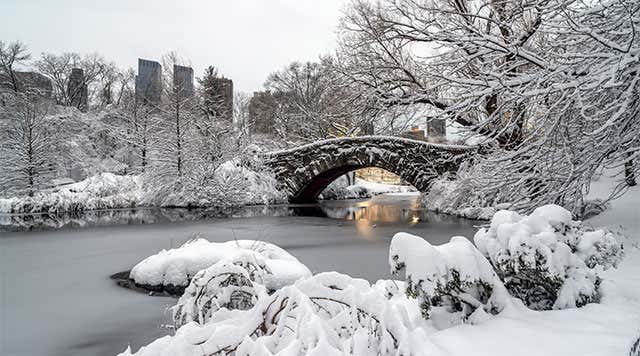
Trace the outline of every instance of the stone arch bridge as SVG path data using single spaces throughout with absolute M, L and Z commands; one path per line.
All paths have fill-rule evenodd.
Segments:
M 372 167 L 381 168 L 396 174 L 420 191 L 428 190 L 433 179 L 448 172 L 455 172 L 463 161 L 468 160 L 478 149 L 473 147 L 437 144 L 404 138 L 381 136 L 363 136 L 357 137 L 331 139 L 317 142 L 285 150 L 267 153 L 263 157 L 266 165 L 271 168 L 279 182 L 287 193 L 291 203 L 305 203 L 314 202 L 320 193 L 333 181 L 342 175 L 357 169 Z

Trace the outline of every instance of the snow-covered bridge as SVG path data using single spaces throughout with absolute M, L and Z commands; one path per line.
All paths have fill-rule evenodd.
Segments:
M 267 153 L 264 162 L 272 169 L 282 186 L 288 193 L 291 202 L 300 203 L 313 202 L 322 191 L 333 181 L 340 176 L 356 169 L 371 167 L 378 167 L 394 173 L 421 191 L 426 191 L 433 179 L 447 172 L 455 172 L 463 161 L 469 158 L 477 149 L 472 147 L 436 144 L 416 140 L 384 136 L 364 136 L 325 140 L 285 150 Z

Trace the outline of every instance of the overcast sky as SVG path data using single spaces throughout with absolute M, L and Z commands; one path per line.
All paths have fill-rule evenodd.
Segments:
M 252 92 L 261 88 L 267 75 L 293 61 L 315 60 L 318 56 L 335 49 L 335 29 L 346 0 L 48 0 L 0 0 L 0 40 L 9 41 L 19 40 L 26 43 L 35 58 L 43 52 L 59 53 L 69 51 L 83 54 L 97 52 L 122 67 L 137 67 L 137 57 L 158 60 L 163 53 L 175 50 L 190 61 L 198 77 L 207 65 L 215 65 L 223 75 L 232 79 L 236 90 Z

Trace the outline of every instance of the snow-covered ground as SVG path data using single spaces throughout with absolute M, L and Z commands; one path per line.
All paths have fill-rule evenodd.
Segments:
M 633 188 L 620 200 L 613 202 L 608 211 L 587 223 L 617 228 L 624 221 L 626 258 L 617 267 L 603 270 L 601 266 L 588 266 L 594 254 L 600 256 L 605 245 L 611 246 L 613 235 L 571 221 L 571 214 L 562 208 L 551 206 L 536 210 L 528 218 L 504 211 L 494 217 L 490 228 L 480 230 L 476 235 L 477 250 L 468 239 L 453 237 L 449 243 L 437 247 L 415 236 L 398 233 L 391 243 L 389 262 L 393 270 L 404 270 L 412 298 L 406 298 L 403 282 L 381 281 L 372 286 L 367 282 L 334 273 L 322 274 L 303 279 L 270 295 L 258 291 L 250 310 L 216 310 L 202 326 L 193 322 L 182 326 L 174 336 L 167 336 L 138 351 L 136 355 L 194 355 L 234 350 L 241 354 L 262 355 L 394 354 L 401 353 L 420 355 L 614 355 L 627 356 L 640 334 L 640 255 L 637 245 L 640 240 L 638 203 L 640 199 L 640 188 Z M 510 297 L 488 261 L 481 253 L 502 257 L 493 262 L 496 266 L 510 258 L 525 266 L 530 266 L 530 257 L 548 253 L 542 265 L 560 278 L 558 298 L 552 310 L 533 310 L 525 307 L 520 300 Z M 455 298 L 465 301 L 462 310 L 453 312 L 447 308 L 455 306 Z M 578 302 L 599 299 L 599 303 L 590 303 L 580 308 L 572 307 Z M 603 280 L 596 295 L 596 277 L 598 273 Z M 611 185 L 610 180 L 603 178 L 601 189 Z M 427 322 L 423 317 L 426 312 L 432 316 Z M 128 348 L 122 355 L 133 354 Z M 602 190 L 594 186 L 594 193 Z

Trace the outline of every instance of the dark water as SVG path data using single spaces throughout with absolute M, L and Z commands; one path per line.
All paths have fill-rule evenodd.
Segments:
M 442 244 L 457 234 L 471 238 L 478 222 L 425 212 L 419 208 L 417 196 L 387 195 L 364 201 L 331 201 L 312 206 L 251 207 L 223 218 L 203 211 L 155 210 L 151 209 L 96 212 L 74 217 L 2 217 L 5 228 L 30 231 L 10 231 L 0 233 L 0 355 L 115 355 L 131 344 L 134 350 L 170 332 L 160 326 L 168 321 L 165 309 L 176 302 L 168 297 L 152 297 L 118 287 L 108 278 L 113 273 L 130 269 L 136 263 L 160 250 L 178 246 L 196 233 L 212 241 L 226 241 L 232 239 L 256 239 L 274 243 L 286 249 L 309 267 L 314 273 L 333 270 L 369 280 L 390 278 L 387 256 L 390 239 L 397 232 L 404 231 L 418 235 L 435 244 Z
M 275 217 L 297 216 L 320 217 L 340 220 L 367 221 L 373 223 L 407 223 L 414 224 L 418 222 L 447 220 L 458 221 L 459 219 L 450 216 L 428 212 L 421 208 L 417 195 L 406 194 L 380 196 L 369 199 L 353 200 L 329 200 L 310 205 L 289 205 L 251 206 L 225 212 L 204 209 L 168 208 L 145 208 L 100 210 L 63 214 L 0 214 L 0 231 L 10 232 L 92 227 L 103 226 L 156 224 L 197 221 L 211 221 L 229 218 Z

